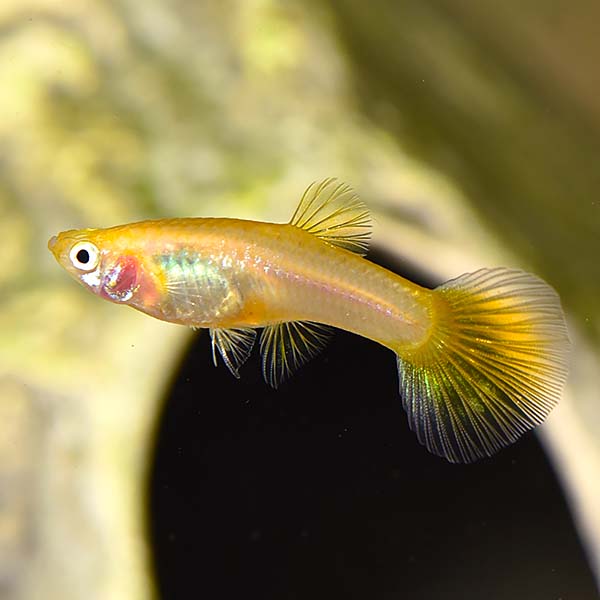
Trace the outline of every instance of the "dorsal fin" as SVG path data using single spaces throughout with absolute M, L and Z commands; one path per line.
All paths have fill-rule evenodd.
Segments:
M 371 220 L 369 211 L 350 186 L 333 178 L 328 178 L 321 181 L 312 183 L 305 192 L 289 224 L 291 224 L 315 235 L 331 244 L 362 255 L 367 253 L 371 232 Z

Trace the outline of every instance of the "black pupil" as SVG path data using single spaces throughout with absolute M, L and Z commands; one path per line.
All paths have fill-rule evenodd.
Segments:
M 77 252 L 76 257 L 79 263 L 83 264 L 87 264 L 90 260 L 90 256 L 88 251 L 84 249 L 81 249 Z

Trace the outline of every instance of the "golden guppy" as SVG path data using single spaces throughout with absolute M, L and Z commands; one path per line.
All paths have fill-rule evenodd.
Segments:
M 515 441 L 521 434 L 542 422 L 559 399 L 567 373 L 568 335 L 559 299 L 553 288 L 534 275 L 506 268 L 482 269 L 449 281 L 430 291 L 364 259 L 372 227 L 368 210 L 347 185 L 330 178 L 310 185 L 288 225 L 223 218 L 185 218 L 150 220 L 110 228 L 65 231 L 50 239 L 48 246 L 60 264 L 89 290 L 110 301 L 131 306 L 164 321 L 210 330 L 215 364 L 218 352 L 234 376 L 250 354 L 258 328 L 262 328 L 259 342 L 265 379 L 274 387 L 324 345 L 331 326 L 343 329 L 376 341 L 392 350 L 397 356 L 401 395 L 411 427 L 428 450 L 453 462 L 471 462 Z

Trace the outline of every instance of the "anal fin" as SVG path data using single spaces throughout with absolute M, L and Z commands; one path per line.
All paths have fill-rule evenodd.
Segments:
M 262 356 L 262 365 L 264 378 L 268 384 L 275 388 L 285 379 L 322 349 L 327 342 L 331 334 L 331 327 L 316 323 L 301 321 L 292 321 L 271 325 L 263 329 L 260 340 L 260 348 Z

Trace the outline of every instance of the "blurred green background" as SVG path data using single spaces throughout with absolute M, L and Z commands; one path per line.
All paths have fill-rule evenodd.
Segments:
M 133 600 L 152 596 L 142 507 L 152 436 L 161 399 L 189 333 L 94 298 L 75 285 L 55 263 L 45 247 L 48 237 L 63 229 L 104 226 L 155 216 L 223 215 L 286 221 L 305 187 L 313 180 L 332 175 L 351 183 L 376 214 L 375 241 L 439 281 L 477 267 L 503 264 L 533 270 L 557 287 L 569 314 L 574 347 L 573 369 L 565 399 L 542 431 L 597 574 L 600 570 L 600 376 L 598 369 L 600 270 L 600 74 L 598 70 L 600 5 L 590 0 L 473 1 L 312 0 L 146 0 L 3 0 L 0 5 L 0 458 L 0 593 L 2 598 L 109 598 Z

